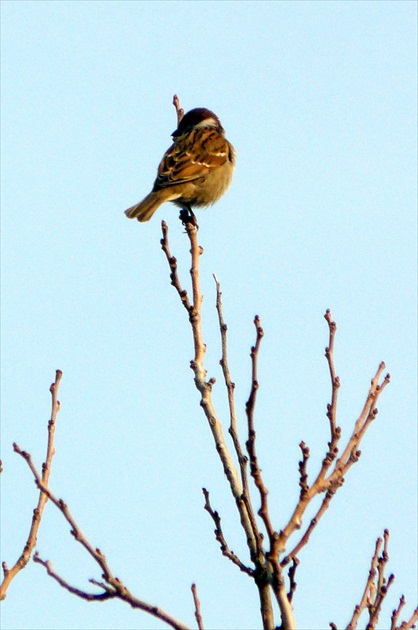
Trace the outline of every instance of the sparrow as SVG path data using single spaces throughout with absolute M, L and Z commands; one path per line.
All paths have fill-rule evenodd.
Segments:
M 148 221 L 162 203 L 170 201 L 189 213 L 194 218 L 192 207 L 210 206 L 221 197 L 230 185 L 236 160 L 236 153 L 231 143 L 226 139 L 224 130 L 218 117 L 211 111 L 205 108 L 195 108 L 185 114 L 172 134 L 173 143 L 164 155 L 159 165 L 156 179 L 151 192 L 140 202 L 125 211 L 126 217 L 143 222 Z

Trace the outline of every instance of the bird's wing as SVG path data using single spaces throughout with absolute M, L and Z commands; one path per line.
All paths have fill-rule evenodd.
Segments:
M 162 188 L 195 180 L 206 175 L 212 170 L 221 166 L 230 159 L 230 147 L 228 141 L 214 130 L 193 130 L 185 140 L 174 143 L 165 154 L 158 168 L 158 174 L 155 183 L 155 188 Z

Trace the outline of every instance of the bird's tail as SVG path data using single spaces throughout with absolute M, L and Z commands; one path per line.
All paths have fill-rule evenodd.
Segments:
M 141 222 L 145 222 L 149 220 L 158 208 L 165 200 L 158 192 L 150 192 L 142 201 L 126 210 L 125 213 L 127 217 L 131 219 L 135 218 Z

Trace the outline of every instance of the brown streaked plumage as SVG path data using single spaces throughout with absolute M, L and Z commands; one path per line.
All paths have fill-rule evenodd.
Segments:
M 170 201 L 183 208 L 190 210 L 194 207 L 211 205 L 217 201 L 230 185 L 235 163 L 235 150 L 225 137 L 223 128 L 218 117 L 208 109 L 198 107 L 188 112 L 181 120 L 176 131 L 172 135 L 174 141 L 161 160 L 152 191 L 139 203 L 126 210 L 125 214 L 130 218 L 135 218 L 141 222 L 148 221 L 163 202 Z

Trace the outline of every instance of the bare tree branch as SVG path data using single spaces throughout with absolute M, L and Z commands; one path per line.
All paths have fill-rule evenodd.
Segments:
M 347 443 L 342 455 L 336 460 L 338 450 L 336 445 L 341 436 L 341 431 L 336 422 L 337 408 L 337 393 L 339 386 L 339 378 L 335 375 L 334 358 L 334 342 L 336 327 L 329 310 L 324 314 L 330 329 L 329 343 L 326 349 L 326 356 L 330 372 L 332 392 L 331 400 L 327 413 L 330 423 L 331 439 L 328 444 L 329 449 L 316 478 L 310 487 L 307 483 L 307 463 L 304 459 L 300 464 L 301 484 L 303 476 L 303 486 L 299 500 L 290 519 L 285 527 L 280 533 L 275 545 L 273 555 L 277 555 L 283 552 L 290 537 L 294 532 L 302 527 L 303 516 L 309 504 L 319 494 L 325 492 L 325 497 L 310 524 L 290 553 L 285 556 L 281 562 L 282 567 L 296 556 L 309 539 L 310 535 L 321 517 L 329 506 L 330 501 L 338 489 L 344 482 L 344 476 L 352 465 L 359 460 L 361 453 L 358 447 L 367 429 L 377 414 L 376 404 L 380 395 L 391 379 L 388 373 L 380 385 L 379 381 L 386 364 L 381 362 L 373 379 L 362 411 L 356 422 L 352 434 Z
M 402 622 L 398 627 L 397 623 L 399 615 L 402 609 L 406 602 L 405 598 L 402 594 L 399 604 L 397 608 L 393 611 L 391 619 L 391 626 L 390 630 L 406 630 L 415 629 L 417 625 L 415 625 L 418 620 L 418 607 L 414 610 L 409 620 Z
M 296 571 L 299 564 L 299 560 L 297 558 L 293 558 L 292 566 L 290 567 L 288 572 L 290 588 L 289 592 L 287 596 L 290 603 L 292 601 L 294 592 L 296 591 L 297 585 L 295 578 Z
M 201 311 L 202 297 L 199 284 L 199 258 L 203 251 L 197 240 L 197 228 L 191 223 L 186 223 L 186 232 L 191 244 L 191 252 L 192 264 L 190 272 L 192 282 L 193 304 L 188 306 L 189 319 L 192 330 L 194 346 L 194 358 L 190 363 L 195 376 L 195 385 L 201 396 L 200 404 L 204 411 L 215 441 L 216 449 L 220 458 L 234 498 L 241 507 L 240 513 L 249 544 L 252 557 L 256 557 L 256 544 L 250 522 L 247 515 L 242 498 L 242 486 L 225 441 L 221 425 L 213 404 L 211 395 L 214 379 L 206 380 L 207 375 L 204 365 L 204 358 L 206 347 L 202 337 L 201 320 Z M 163 221 L 162 225 L 163 237 L 161 244 L 170 266 L 172 280 L 172 267 L 170 262 L 172 258 L 169 245 L 167 226 Z M 177 276 L 174 285 L 182 301 L 184 293 Z
M 37 470 L 30 455 L 15 444 L 15 451 L 24 458 L 33 474 L 38 487 L 46 496 L 60 511 L 71 527 L 70 531 L 75 540 L 81 544 L 101 569 L 104 583 L 93 580 L 89 581 L 106 591 L 100 595 L 88 593 L 70 585 L 67 581 L 56 573 L 49 561 L 42 560 L 37 553 L 33 560 L 45 567 L 48 573 L 52 577 L 65 589 L 83 599 L 91 601 L 101 601 L 112 598 L 117 598 L 128 603 L 132 607 L 142 610 L 162 621 L 176 630 L 188 630 L 187 626 L 170 615 L 162 609 L 137 598 L 131 593 L 118 577 L 114 576 L 108 564 L 105 556 L 99 548 L 95 548 L 86 538 L 77 524 L 67 505 L 62 499 L 58 499 L 46 485 L 43 478 Z
M 4 578 L 0 587 L 0 600 L 4 600 L 6 596 L 8 587 L 18 572 L 26 566 L 30 559 L 33 550 L 36 545 L 38 532 L 44 508 L 49 497 L 41 490 L 36 508 L 33 511 L 33 515 L 29 534 L 22 553 L 12 568 L 8 568 L 5 562 L 2 563 Z M 50 419 L 48 423 L 48 436 L 46 458 L 42 466 L 42 481 L 46 486 L 49 480 L 51 469 L 52 460 L 55 452 L 54 445 L 56 418 L 60 408 L 60 404 L 58 398 L 58 392 L 62 374 L 61 370 L 56 370 L 55 381 L 50 385 L 50 390 L 52 401 L 52 406 Z
M 352 616 L 346 630 L 356 630 L 359 619 L 364 610 L 368 609 L 369 619 L 365 630 L 374 630 L 377 625 L 383 602 L 394 579 L 394 575 L 390 574 L 387 580 L 384 575 L 386 565 L 389 559 L 388 550 L 389 532 L 386 528 L 383 538 L 377 539 L 368 577 L 360 603 L 355 608 Z M 379 556 L 382 545 L 383 542 L 383 552 Z
M 335 493 L 334 491 L 329 490 L 323 500 L 315 515 L 311 520 L 305 532 L 299 541 L 291 551 L 288 555 L 285 556 L 281 562 L 281 567 L 286 565 L 297 556 L 301 549 L 309 542 L 310 536 L 312 532 L 318 524 L 320 519 L 329 506 L 331 500 Z
M 195 615 L 199 630 L 204 630 L 203 620 L 201 615 L 200 608 L 200 602 L 198 597 L 196 584 L 193 583 L 191 588 L 193 596 L 195 608 Z
M 251 383 L 251 391 L 245 409 L 247 415 L 248 427 L 248 438 L 246 445 L 250 462 L 250 471 L 257 489 L 260 495 L 261 506 L 258 512 L 266 528 L 270 541 L 273 537 L 275 532 L 270 517 L 267 498 L 268 490 L 264 483 L 258 461 L 255 445 L 256 434 L 254 424 L 254 411 L 258 388 L 257 364 L 261 341 L 264 335 L 264 332 L 260 324 L 260 318 L 256 315 L 254 321 L 254 325 L 257 333 L 255 345 L 251 349 L 251 364 L 252 368 Z
M 191 362 L 195 385 L 200 394 L 200 402 L 209 424 L 222 465 L 239 512 L 241 524 L 245 532 L 251 559 L 255 566 L 254 577 L 259 591 L 263 628 L 270 630 L 274 627 L 274 619 L 269 586 L 272 579 L 270 562 L 266 560 L 265 552 L 262 546 L 262 536 L 258 529 L 250 501 L 249 494 L 244 492 L 236 467 L 232 459 L 223 435 L 222 427 L 212 401 L 212 389 L 215 379 L 206 380 L 207 376 L 204 364 L 204 359 L 206 348 L 203 339 L 201 325 L 201 307 L 203 297 L 200 290 L 199 271 L 199 260 L 203 250 L 198 243 L 197 236 L 197 225 L 190 219 L 184 218 L 183 223 L 190 242 L 191 262 L 190 272 L 192 285 L 193 305 L 188 310 L 194 345 L 194 358 Z M 161 244 L 170 267 L 170 277 L 181 299 L 183 295 L 179 280 L 174 280 L 172 258 L 168 241 L 168 232 L 167 225 L 162 223 L 163 238 Z M 283 626 L 284 630 L 294 628 L 294 623 L 292 618 L 291 623 Z M 228 381 L 229 373 L 226 360 L 226 370 L 223 377 Z M 240 465 L 242 480 L 243 462 L 241 458 Z M 284 588 L 283 582 L 279 580 L 281 592 Z M 233 409 L 230 405 L 230 415 L 234 416 Z M 223 318 L 220 318 L 221 331 Z M 236 433 L 236 444 L 238 444 L 238 437 Z
M 217 294 L 216 303 L 221 337 L 222 355 L 220 362 L 228 395 L 228 400 L 230 415 L 230 423 L 229 432 L 231 436 L 237 456 L 241 472 L 241 478 L 243 489 L 243 495 L 249 498 L 249 490 L 247 470 L 248 459 L 244 453 L 239 439 L 234 395 L 236 383 L 232 382 L 228 360 L 227 335 L 227 325 L 224 320 L 223 311 L 221 286 L 215 274 L 213 276 L 215 281 Z
M 371 382 L 371 386 L 365 403 L 362 411 L 356 423 L 352 434 L 343 453 L 337 461 L 333 473 L 329 476 L 329 481 L 332 482 L 343 474 L 357 461 L 361 454 L 357 449 L 366 431 L 377 415 L 378 411 L 376 406 L 379 396 L 390 381 L 390 375 L 386 374 L 381 384 L 378 384 L 386 365 L 382 361 L 379 365 L 375 375 Z
M 235 385 L 232 381 L 229 368 L 227 345 L 227 326 L 224 320 L 223 313 L 221 286 L 214 274 L 217 295 L 216 302 L 221 338 L 222 356 L 220 362 L 224 377 L 225 385 L 227 389 L 230 414 L 230 425 L 229 430 L 234 446 L 240 468 L 242 485 L 243 489 L 242 493 L 242 497 L 248 517 L 258 549 L 258 553 L 264 557 L 264 553 L 262 550 L 262 535 L 260 534 L 251 500 L 247 470 L 248 459 L 243 450 L 239 437 L 238 431 L 234 397 Z
M 336 449 L 341 433 L 341 429 L 337 425 L 336 417 L 337 413 L 337 400 L 340 384 L 340 380 L 335 371 L 334 360 L 334 344 L 337 327 L 336 323 L 332 319 L 330 310 L 328 309 L 324 315 L 329 327 L 329 343 L 325 351 L 325 355 L 328 363 L 330 374 L 332 389 L 331 403 L 328 405 L 327 416 L 330 422 L 331 441 L 329 444 L 329 456 L 327 462 L 328 467 L 331 464 L 336 454 Z
M 39 553 L 36 551 L 33 557 L 34 562 L 42 565 L 46 570 L 48 575 L 58 582 L 59 585 L 73 594 L 88 601 L 101 601 L 117 597 L 117 595 L 114 591 L 110 591 L 110 589 L 103 584 L 99 584 L 92 580 L 89 581 L 97 584 L 106 591 L 103 593 L 90 593 L 79 589 L 71 585 L 63 578 L 57 574 L 50 561 L 46 561 L 40 558 Z
M 192 310 L 192 306 L 187 295 L 187 291 L 182 288 L 177 271 L 177 260 L 171 253 L 168 240 L 168 227 L 164 220 L 162 222 L 162 229 L 163 237 L 160 242 L 170 267 L 170 277 L 172 286 L 175 288 L 183 305 L 186 309 L 190 316 Z
M 221 423 L 214 406 L 212 395 L 215 378 L 208 379 L 204 361 L 206 350 L 202 330 L 202 299 L 199 275 L 200 258 L 203 251 L 197 240 L 198 226 L 190 206 L 179 213 L 190 243 L 191 265 L 191 299 L 179 280 L 177 261 L 170 251 L 167 225 L 163 220 L 161 246 L 168 261 L 171 282 L 187 312 L 192 332 L 194 353 L 190 366 L 193 371 L 195 384 L 200 396 L 200 403 L 210 428 L 218 454 L 239 514 L 253 568 L 248 566 L 230 549 L 223 532 L 219 513 L 212 508 L 208 491 L 203 487 L 206 509 L 215 524 L 215 536 L 223 555 L 253 579 L 258 589 L 263 630 L 275 630 L 272 596 L 276 598 L 281 616 L 280 630 L 296 630 L 292 600 L 297 587 L 295 576 L 299 563 L 298 554 L 306 544 L 338 489 L 343 485 L 347 471 L 360 458 L 359 444 L 378 413 L 376 405 L 380 395 L 389 382 L 389 373 L 382 379 L 385 363 L 380 364 L 372 381 L 364 405 L 351 434 L 340 453 L 341 429 L 338 425 L 338 397 L 340 382 L 335 369 L 334 350 L 337 326 L 328 309 L 325 314 L 329 332 L 328 344 L 325 350 L 331 384 L 331 396 L 327 408 L 330 436 L 318 474 L 310 486 L 308 471 L 310 451 L 303 440 L 299 445 L 302 457 L 299 463 L 299 496 L 292 514 L 285 527 L 279 530 L 274 527 L 268 503 L 268 491 L 263 478 L 256 447 L 255 412 L 258 388 L 258 360 L 263 332 L 259 317 L 255 316 L 256 340 L 251 350 L 251 388 L 246 407 L 248 438 L 245 444 L 248 456 L 244 452 L 239 436 L 235 397 L 235 384 L 232 380 L 228 361 L 227 328 L 223 314 L 221 286 L 215 275 L 217 309 L 221 340 L 221 365 L 228 398 L 230 433 L 235 453 L 231 456 L 224 437 Z M 161 609 L 135 597 L 111 570 L 104 554 L 90 543 L 81 531 L 65 503 L 51 492 L 48 485 L 54 448 L 54 437 L 56 417 L 59 407 L 57 396 L 61 373 L 57 370 L 55 383 L 51 384 L 52 410 L 48 428 L 47 455 L 40 474 L 28 453 L 14 443 L 14 451 L 24 458 L 33 474 L 40 493 L 37 507 L 34 511 L 29 537 L 22 554 L 11 570 L 3 561 L 4 580 L 0 592 L 0 597 L 4 599 L 7 588 L 13 578 L 27 563 L 33 551 L 44 506 L 49 499 L 60 511 L 71 527 L 71 534 L 84 548 L 100 568 L 102 580 L 90 579 L 90 583 L 102 592 L 92 593 L 76 588 L 56 572 L 50 561 L 42 560 L 37 551 L 33 557 L 62 588 L 86 601 L 103 601 L 117 598 L 151 615 L 178 630 L 188 630 L 185 625 Z M 394 579 L 392 573 L 386 580 L 385 571 L 388 560 L 389 531 L 385 530 L 383 538 L 377 540 L 367 582 L 360 603 L 356 606 L 346 630 L 355 630 L 361 614 L 367 610 L 369 618 L 366 630 L 375 630 L 384 600 Z M 418 617 L 417 608 L 408 621 L 397 624 L 406 599 L 402 596 L 391 618 L 391 630 L 408 630 L 414 628 Z M 316 507 L 316 513 L 308 525 L 302 526 L 305 512 L 319 494 L 325 495 Z M 199 630 L 204 628 L 196 585 L 192 583 L 195 616 Z M 249 485 L 248 465 L 260 502 L 258 512 L 254 511 Z M 174 94 L 173 101 L 179 125 L 184 115 L 178 96 Z M 299 535 L 290 547 L 290 539 L 297 531 Z M 291 562 L 286 578 L 283 568 Z M 330 628 L 337 630 L 337 626 L 332 622 Z
M 309 489 L 308 480 L 307 466 L 310 455 L 310 450 L 303 441 L 299 444 L 302 454 L 302 459 L 299 463 L 299 467 L 300 479 L 299 485 L 301 489 L 300 495 L 301 500 L 305 496 Z
M 393 610 L 391 618 L 391 626 L 390 630 L 396 630 L 397 628 L 397 622 L 402 609 L 405 606 L 406 602 L 404 595 L 400 596 L 400 600 L 397 608 Z
M 184 115 L 184 109 L 180 107 L 180 102 L 179 97 L 175 94 L 173 97 L 173 104 L 175 107 L 177 115 L 177 123 L 178 125 L 181 121 Z
M 224 556 L 228 558 L 243 572 L 250 576 L 254 576 L 254 570 L 246 566 L 239 558 L 229 547 L 224 536 L 221 524 L 221 519 L 219 513 L 211 507 L 209 493 L 204 487 L 202 490 L 205 497 L 205 502 L 204 509 L 209 513 L 215 524 L 215 536 L 220 545 L 221 551 Z
M 248 425 L 248 438 L 246 445 L 249 457 L 251 475 L 258 490 L 260 496 L 261 506 L 258 512 L 266 528 L 270 541 L 278 537 L 271 522 L 268 505 L 268 490 L 263 480 L 258 462 L 256 451 L 256 433 L 254 423 L 254 413 L 257 393 L 259 386 L 257 371 L 257 365 L 260 346 L 264 333 L 260 324 L 260 320 L 257 315 L 254 320 L 254 324 L 256 329 L 256 344 L 251 348 L 252 380 L 250 395 L 246 404 L 246 410 Z
M 365 610 L 368 610 L 369 620 L 366 626 L 366 630 L 375 630 L 381 610 L 382 605 L 390 587 L 394 580 L 394 575 L 390 574 L 387 580 L 384 575 L 385 568 L 389 558 L 388 551 L 389 535 L 389 531 L 385 529 L 383 538 L 377 539 L 368 577 L 360 603 L 356 605 L 352 616 L 345 630 L 356 630 L 360 617 Z M 390 630 L 410 630 L 416 627 L 414 624 L 418 619 L 418 608 L 415 609 L 409 620 L 397 625 L 399 616 L 405 604 L 405 598 L 402 594 L 398 607 L 392 611 Z M 336 623 L 330 623 L 331 630 L 338 630 Z M 383 542 L 383 552 L 379 556 L 382 545 Z

